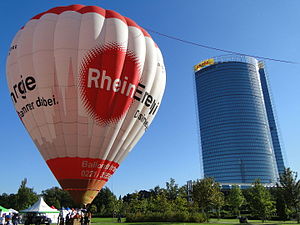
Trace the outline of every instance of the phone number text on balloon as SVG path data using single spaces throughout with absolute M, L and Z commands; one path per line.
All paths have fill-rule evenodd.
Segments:
M 82 170 L 81 173 L 81 177 L 91 178 L 96 179 L 102 180 L 106 180 L 106 181 L 112 176 L 113 172 L 107 171 L 102 171 L 86 170 Z

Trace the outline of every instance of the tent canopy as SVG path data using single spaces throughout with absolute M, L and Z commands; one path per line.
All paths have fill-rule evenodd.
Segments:
M 24 210 L 21 210 L 22 213 L 27 213 L 31 212 L 36 213 L 59 213 L 59 211 L 55 209 L 53 209 L 47 205 L 43 199 L 43 197 L 40 197 L 38 201 L 30 207 Z
M 16 210 L 11 208 L 7 210 L 9 211 L 9 212 L 13 214 L 17 213 L 16 214 L 19 212 Z
M 0 207 L 0 211 L 5 212 L 9 212 L 9 210 L 1 206 Z

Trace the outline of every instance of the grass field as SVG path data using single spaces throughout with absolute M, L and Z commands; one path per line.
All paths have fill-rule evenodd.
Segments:
M 214 219 L 210 219 L 210 223 L 184 223 L 164 222 L 147 222 L 127 223 L 126 224 L 125 219 L 122 219 L 122 224 L 125 225 L 197 225 L 226 225 L 233 225 L 240 224 L 238 220 L 236 219 L 219 219 L 221 220 Z M 264 223 L 261 222 L 261 220 L 251 220 L 247 221 L 250 222 L 247 224 L 258 225 L 282 225 L 297 224 L 296 221 L 285 221 L 287 222 L 279 221 L 267 221 Z M 99 224 L 100 225 L 114 225 L 118 224 L 117 222 L 117 218 L 93 218 L 92 221 L 93 225 Z

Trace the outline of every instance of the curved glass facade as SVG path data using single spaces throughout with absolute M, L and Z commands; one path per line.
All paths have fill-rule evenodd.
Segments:
M 267 116 L 269 124 L 270 132 L 271 134 L 273 147 L 277 164 L 277 169 L 279 174 L 283 173 L 285 169 L 284 160 L 283 156 L 280 142 L 278 132 L 278 130 L 273 110 L 271 98 L 269 88 L 267 77 L 267 75 L 264 68 L 264 64 L 260 62 L 259 71 L 264 99 L 266 108 Z
M 262 88 L 259 74 L 257 61 L 252 58 L 244 58 L 244 60 L 234 61 L 219 60 L 195 72 L 196 89 L 202 153 L 204 176 L 209 177 L 213 177 L 217 182 L 224 183 L 245 183 L 249 184 L 253 183 L 256 179 L 260 179 L 262 183 L 275 183 L 278 176 L 276 164 L 264 100 Z

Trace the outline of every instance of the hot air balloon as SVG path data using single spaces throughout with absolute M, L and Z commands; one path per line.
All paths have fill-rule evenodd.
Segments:
M 106 10 L 96 6 L 71 5 L 51 9 L 35 16 L 26 23 L 17 33 L 12 42 L 7 59 L 7 79 L 11 97 L 18 115 L 46 162 L 63 189 L 68 191 L 76 203 L 89 204 L 116 170 L 150 125 L 160 106 L 165 87 L 166 79 L 165 70 L 162 55 L 158 47 L 147 32 L 130 19 L 110 10 Z

